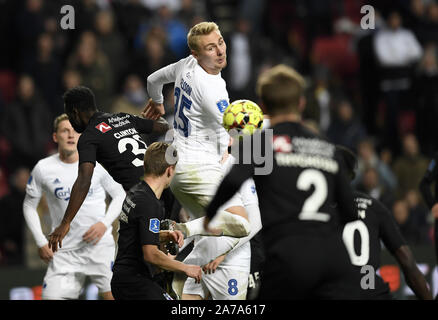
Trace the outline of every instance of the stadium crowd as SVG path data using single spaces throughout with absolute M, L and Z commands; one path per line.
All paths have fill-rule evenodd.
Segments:
M 365 1 L 361 0 L 270 0 L 219 0 L 85 0 L 67 1 L 22 0 L 0 2 L 0 34 L 3 49 L 0 56 L 0 265 L 25 265 L 25 226 L 22 207 L 29 172 L 39 159 L 57 151 L 51 138 L 52 120 L 63 112 L 62 92 L 80 84 L 92 88 L 100 111 L 140 114 L 147 102 L 146 77 L 156 70 L 189 55 L 185 37 L 191 26 L 203 20 L 216 21 L 220 26 L 228 46 L 228 67 L 223 71 L 231 101 L 244 98 L 256 101 L 255 84 L 258 75 L 269 67 L 279 63 L 290 65 L 306 76 L 307 84 L 305 123 L 335 143 L 348 147 L 356 152 L 359 158 L 356 179 L 352 182 L 358 189 L 380 200 L 391 210 L 409 245 L 433 245 L 433 218 L 420 193 L 418 186 L 438 145 L 435 124 L 438 114 L 438 52 L 438 2 L 434 0 Z M 62 30 L 60 8 L 67 3 L 75 9 L 75 30 Z M 375 10 L 375 29 L 361 29 L 361 6 L 372 5 Z M 173 118 L 173 91 L 169 85 L 165 100 L 166 118 Z M 154 135 L 148 143 L 161 138 Z M 47 211 L 42 203 L 40 212 Z

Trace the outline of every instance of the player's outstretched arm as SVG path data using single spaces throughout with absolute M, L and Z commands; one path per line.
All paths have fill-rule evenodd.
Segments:
M 144 260 L 161 268 L 165 270 L 184 273 L 186 275 L 195 279 L 196 283 L 200 283 L 202 276 L 202 270 L 200 266 L 191 265 L 185 264 L 179 261 L 173 259 L 169 257 L 164 253 L 158 249 L 157 245 L 143 245 L 142 247 Z
M 406 279 L 407 284 L 413 291 L 418 298 L 424 300 L 432 300 L 433 298 L 430 289 L 428 288 L 427 283 L 424 276 L 418 268 L 416 262 L 410 249 L 406 244 L 397 249 L 395 255 L 402 269 Z
M 63 239 L 68 232 L 70 228 L 70 224 L 79 210 L 88 193 L 91 183 L 91 179 L 93 174 L 94 168 L 94 164 L 89 162 L 84 162 L 79 165 L 79 169 L 78 176 L 72 188 L 69 202 L 65 213 L 61 223 L 50 235 L 49 240 L 49 246 L 55 253 L 58 249 L 58 244 L 61 249 Z

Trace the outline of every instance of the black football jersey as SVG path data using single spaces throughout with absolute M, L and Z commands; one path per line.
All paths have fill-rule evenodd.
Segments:
M 129 188 L 138 183 L 144 172 L 143 165 L 144 155 L 147 147 L 140 135 L 152 132 L 153 126 L 153 121 L 124 113 L 113 114 L 100 112 L 96 112 L 91 118 L 87 127 L 78 140 L 79 164 L 86 162 L 90 162 L 95 163 L 97 160 L 109 173 L 113 177 L 115 181 L 121 184 L 125 190 L 129 190 Z
M 311 132 L 299 123 L 287 122 L 273 126 L 273 136 L 271 140 L 265 131 L 261 133 L 261 139 L 254 134 L 251 138 L 251 163 L 245 164 L 248 160 L 248 148 L 245 144 L 245 139 L 241 142 L 238 157 L 239 161 L 224 180 L 216 195 L 207 210 L 207 214 L 211 217 L 223 201 L 236 191 L 243 181 L 252 176 L 255 182 L 258 194 L 263 227 L 262 232 L 265 242 L 269 243 L 271 237 L 276 238 L 293 233 L 306 233 L 308 229 L 324 229 L 328 230 L 339 229 L 341 221 L 346 222 L 357 219 L 353 206 L 353 196 L 341 160 L 335 151 L 335 146 Z M 331 206 L 332 201 L 342 204 L 337 208 Z M 257 149 L 261 150 L 261 155 L 256 159 Z M 270 165 L 273 171 L 268 173 Z
M 120 225 L 119 229 L 118 248 L 117 255 L 112 272 L 122 275 L 131 275 L 142 274 L 152 279 L 155 272 L 155 267 L 144 260 L 142 248 L 143 245 L 159 245 L 159 239 L 160 221 L 165 217 L 164 208 L 161 201 L 157 199 L 153 191 L 145 181 L 141 181 L 129 190 L 122 207 L 122 211 L 119 220 Z
M 406 244 L 395 221 L 390 212 L 386 207 L 377 200 L 365 194 L 358 192 L 354 192 L 355 202 L 355 207 L 359 219 L 345 225 L 343 231 L 343 240 L 349 254 L 352 264 L 357 267 L 359 273 L 364 265 L 371 266 L 376 272 L 380 267 L 381 241 L 388 250 L 394 255 L 397 249 Z M 382 294 L 389 292 L 389 287 L 380 277 L 376 275 L 375 282 L 375 289 L 366 289 L 361 291 L 362 297 L 369 298 L 375 298 Z

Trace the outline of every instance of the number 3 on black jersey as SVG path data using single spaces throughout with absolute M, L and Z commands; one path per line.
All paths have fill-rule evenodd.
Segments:
M 146 149 L 140 148 L 139 142 L 140 143 L 145 147 L 146 147 L 146 145 L 141 139 L 139 135 L 135 135 L 131 138 L 132 137 L 127 137 L 120 140 L 118 144 L 118 149 L 120 153 L 124 153 L 127 149 L 126 145 L 130 145 L 133 147 L 132 148 L 131 152 L 135 155 L 144 155 L 146 151 Z M 137 167 L 143 166 L 143 156 L 142 159 L 136 158 L 132 161 L 132 164 Z

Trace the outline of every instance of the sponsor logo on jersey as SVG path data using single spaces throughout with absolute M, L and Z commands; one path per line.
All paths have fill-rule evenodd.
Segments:
M 216 104 L 220 112 L 223 113 L 228 106 L 229 105 L 227 100 L 223 99 L 219 101 Z
M 59 184 L 60 182 L 61 181 L 57 178 L 52 182 L 55 184 Z
M 154 233 L 158 233 L 160 229 L 160 220 L 156 218 L 151 218 L 149 224 L 149 230 Z
M 281 153 L 288 153 L 292 152 L 292 145 L 290 136 L 286 135 L 275 135 L 273 138 L 273 144 L 274 152 Z
M 71 190 L 70 188 L 58 187 L 59 188 L 55 188 L 54 193 L 55 197 L 61 200 L 69 201 L 70 198 Z M 88 196 L 89 196 L 93 194 L 93 188 L 90 187 L 89 191 L 87 195 Z
M 102 133 L 106 133 L 108 131 L 112 129 L 113 128 L 104 122 L 102 122 L 95 127 L 95 128 L 102 132 Z

